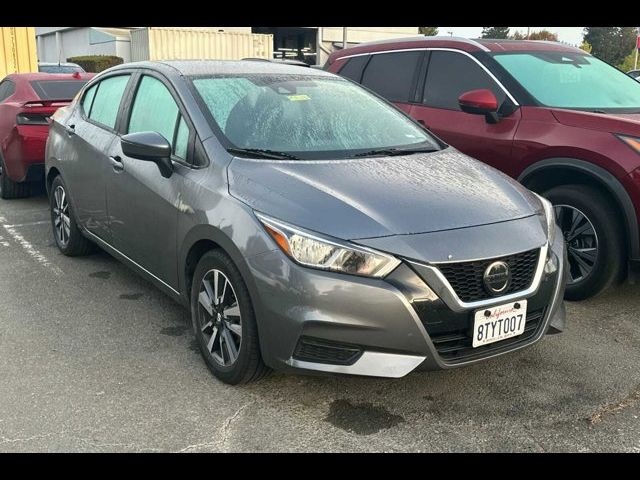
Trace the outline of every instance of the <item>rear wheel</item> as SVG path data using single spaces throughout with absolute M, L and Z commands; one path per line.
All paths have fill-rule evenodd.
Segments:
M 50 206 L 51 218 L 54 236 L 57 245 L 59 249 L 64 255 L 71 256 L 81 256 L 89 254 L 93 249 L 93 245 L 87 238 L 83 236 L 78 227 L 69 200 L 66 187 L 60 176 L 57 176 L 52 183 L 50 191 Z
M 194 275 L 191 296 L 192 326 L 201 352 L 208 367 L 217 378 L 228 384 L 238 384 L 252 382 L 265 376 L 269 370 L 263 363 L 260 351 L 258 335 L 254 312 L 247 288 L 239 272 L 229 257 L 221 250 L 213 250 L 204 254 L 197 265 Z
M 557 221 L 566 242 L 569 267 L 567 286 L 565 292 L 565 298 L 572 300 L 582 300 L 593 296 L 603 291 L 616 281 L 620 280 L 624 272 L 625 247 L 619 213 L 610 199 L 595 188 L 582 185 L 562 185 L 551 189 L 543 194 L 554 206 Z
M 3 158 L 0 155 L 0 198 L 7 199 L 25 198 L 29 196 L 31 192 L 31 184 L 27 182 L 20 183 L 12 181 L 8 176 L 7 173 Z

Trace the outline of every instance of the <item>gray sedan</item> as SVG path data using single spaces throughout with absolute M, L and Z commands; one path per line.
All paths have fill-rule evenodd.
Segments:
M 566 271 L 564 244 L 549 203 L 501 173 L 454 150 L 378 96 L 349 81 L 326 72 L 270 62 L 183 61 L 134 63 L 114 67 L 93 78 L 70 105 L 54 114 L 46 151 L 46 174 L 55 239 L 60 251 L 69 256 L 88 254 L 96 244 L 131 267 L 191 310 L 194 334 L 207 365 L 218 379 L 233 384 L 256 380 L 272 369 L 402 377 L 416 368 L 443 369 L 465 365 L 531 345 L 546 334 L 563 330 L 565 315 L 562 301 Z

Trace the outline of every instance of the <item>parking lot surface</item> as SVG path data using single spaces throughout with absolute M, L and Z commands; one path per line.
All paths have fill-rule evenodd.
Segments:
M 589 301 L 568 304 L 568 332 L 546 337 L 535 346 L 466 368 L 437 372 L 416 372 L 398 379 L 273 374 L 258 383 L 235 387 L 224 385 L 211 376 L 199 354 L 190 329 L 188 312 L 106 253 L 100 252 L 84 258 L 66 258 L 57 251 L 51 231 L 46 197 L 42 195 L 27 199 L 0 202 L 0 451 L 169 451 L 173 452 L 280 451 L 480 451 L 613 451 L 640 452 L 640 285 L 625 285 Z

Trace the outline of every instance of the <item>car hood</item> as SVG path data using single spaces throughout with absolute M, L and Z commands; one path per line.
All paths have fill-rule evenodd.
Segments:
M 425 233 L 497 223 L 533 215 L 542 207 L 536 196 L 504 174 L 449 147 L 443 151 L 402 156 L 314 161 L 277 161 L 234 158 L 228 168 L 229 189 L 231 194 L 258 211 L 301 227 L 343 239 L 359 239 L 404 234 Z
M 558 122 L 565 125 L 593 130 L 603 131 L 637 136 L 640 135 L 640 114 L 634 113 L 627 114 L 617 113 L 596 113 L 580 111 L 553 109 L 552 113 Z

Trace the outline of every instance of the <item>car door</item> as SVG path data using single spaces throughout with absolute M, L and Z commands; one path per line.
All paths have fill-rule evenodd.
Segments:
M 110 154 L 113 165 L 107 176 L 107 199 L 114 247 L 173 289 L 177 287 L 176 232 L 178 213 L 186 208 L 182 202 L 183 176 L 191 169 L 189 164 L 195 131 L 185 115 L 185 111 L 179 104 L 169 83 L 162 77 L 152 72 L 140 74 L 128 109 L 124 115 L 121 130 L 122 134 L 151 131 L 158 132 L 172 144 L 174 173 L 170 178 L 164 178 L 155 163 L 131 158 L 123 153 L 120 140 L 113 143 Z
M 487 71 L 470 55 L 465 52 L 450 50 L 429 50 L 428 59 L 425 63 L 426 73 L 423 77 L 415 97 L 416 103 L 411 106 L 409 114 L 445 141 L 462 152 L 508 173 L 515 171 L 511 156 L 514 137 L 521 115 L 516 103 Z M 460 110 L 458 99 L 461 94 L 475 89 L 490 89 L 495 95 L 502 114 L 498 123 L 489 123 L 484 116 L 466 113 Z
M 69 189 L 77 220 L 88 230 L 106 242 L 111 244 L 111 235 L 106 203 L 106 180 L 111 169 L 109 152 L 116 137 L 116 122 L 125 90 L 131 77 L 130 73 L 109 76 L 85 90 L 78 104 L 64 126 L 69 148 L 65 149 L 68 154 L 65 160 L 66 167 L 63 174 Z

